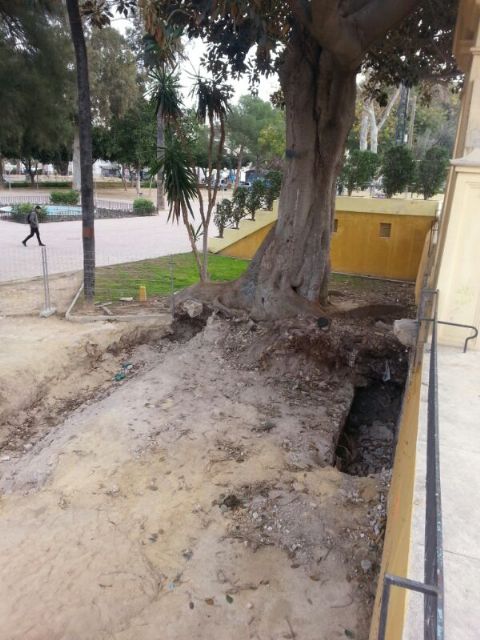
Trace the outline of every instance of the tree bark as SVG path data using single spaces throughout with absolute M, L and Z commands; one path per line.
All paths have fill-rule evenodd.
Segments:
M 95 250 L 93 173 L 91 107 L 87 54 L 83 29 L 78 2 L 78 0 L 66 0 L 67 8 L 70 26 L 75 53 L 78 93 L 79 135 L 81 178 L 82 224 L 83 255 L 84 259 L 84 292 L 87 302 L 93 303 L 95 291 Z
M 6 185 L 6 181 L 4 177 L 4 159 L 2 155 L 0 153 L 0 187 L 2 187 L 2 188 Z
M 78 126 L 76 124 L 74 132 L 73 148 L 72 165 L 72 188 L 80 192 L 81 186 L 80 149 L 80 135 Z
M 364 103 L 361 117 L 360 126 L 360 130 L 359 139 L 360 137 L 359 145 L 360 151 L 366 151 L 368 148 L 368 135 L 369 131 L 370 123 L 369 113 L 367 109 L 367 103 Z
M 368 108 L 368 114 L 370 122 L 370 151 L 376 154 L 378 153 L 378 137 L 379 129 L 376 118 L 375 110 L 374 106 L 371 101 Z
M 165 125 L 162 111 L 160 107 L 157 113 L 157 159 L 161 160 L 164 154 L 165 138 Z M 157 174 L 157 211 L 165 209 L 164 179 L 163 174 L 163 168 L 160 168 Z
M 302 308 L 302 299 L 314 304 L 327 302 L 330 265 L 329 260 L 330 242 L 335 206 L 336 182 L 342 164 L 345 142 L 355 116 L 356 71 L 342 69 L 329 52 L 320 48 L 309 35 L 292 38 L 280 74 L 286 105 L 286 132 L 287 144 L 285 174 L 280 197 L 278 223 L 258 252 L 244 277 L 239 284 L 244 303 L 253 308 L 255 317 L 278 317 L 290 311 L 290 307 Z
M 137 196 L 139 196 L 141 192 L 141 167 L 140 163 L 137 163 L 136 170 L 136 190 Z
M 407 144 L 408 148 L 413 149 L 416 114 L 417 106 L 417 97 L 413 88 L 411 91 L 411 103 L 409 120 L 408 135 L 408 142 Z

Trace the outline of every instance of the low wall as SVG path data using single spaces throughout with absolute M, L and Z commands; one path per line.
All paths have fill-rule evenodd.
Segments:
M 336 209 L 331 249 L 332 271 L 410 281 L 415 281 L 421 260 L 426 237 L 430 231 L 436 218 L 437 202 L 407 199 L 383 199 L 347 197 L 339 196 L 336 201 Z M 212 239 L 209 243 L 209 247 L 212 252 L 238 258 L 251 259 L 277 220 L 278 203 L 275 203 L 273 212 L 258 211 L 255 222 L 243 219 L 238 230 L 226 229 L 224 239 Z
M 415 481 L 417 440 L 422 372 L 422 364 L 417 362 L 411 368 L 403 402 L 390 490 L 388 499 L 387 522 L 382 560 L 369 639 L 377 640 L 383 581 L 383 575 L 387 573 L 403 577 L 408 576 L 412 523 L 414 488 Z M 386 640 L 402 640 L 407 595 L 405 590 L 393 586 L 390 598 Z

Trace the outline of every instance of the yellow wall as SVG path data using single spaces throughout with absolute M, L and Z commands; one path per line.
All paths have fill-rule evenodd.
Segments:
M 332 235 L 331 256 L 332 271 L 412 281 L 416 279 L 426 237 L 432 225 L 433 217 L 400 214 L 341 211 L 336 211 L 335 218 L 337 222 L 337 231 Z M 391 224 L 391 237 L 380 237 L 380 227 L 382 223 Z
M 332 240 L 331 258 L 333 271 L 411 281 L 415 281 L 421 259 L 426 237 L 430 230 L 435 219 L 437 202 L 408 199 L 377 199 L 357 197 L 337 197 L 336 208 L 337 231 L 333 233 Z M 277 216 L 276 202 L 273 212 L 257 212 L 256 221 L 242 220 L 239 230 L 225 230 L 225 239 L 211 239 L 208 246 L 212 252 L 238 258 L 251 259 L 275 223 Z M 391 224 L 391 234 L 389 238 L 379 237 L 380 223 Z
M 274 226 L 275 222 L 271 222 L 259 229 L 258 229 L 229 245 L 224 249 L 219 251 L 220 255 L 225 255 L 231 257 L 245 259 L 251 259 L 261 245 L 271 229 Z
M 408 575 L 409 557 L 415 476 L 417 436 L 419 413 L 422 363 L 416 365 L 411 369 L 403 404 L 402 415 L 400 421 L 398 442 L 396 450 L 388 506 L 387 523 L 381 567 L 370 633 L 370 640 L 377 640 L 380 608 L 384 573 L 389 573 L 403 577 Z M 393 586 L 390 599 L 386 640 L 401 640 L 402 636 L 406 604 L 406 591 Z

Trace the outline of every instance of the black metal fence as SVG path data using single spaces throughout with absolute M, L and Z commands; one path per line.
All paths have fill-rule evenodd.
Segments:
M 389 574 L 384 575 L 378 640 L 386 640 L 386 635 L 390 594 L 393 586 L 424 594 L 424 627 L 423 636 L 424 640 L 444 640 L 444 582 L 443 559 L 443 534 L 440 479 L 438 389 L 437 336 L 437 291 L 431 291 L 434 295 L 433 318 L 428 319 L 432 324 L 432 329 L 428 391 L 426 474 L 425 554 L 424 559 L 424 581 L 420 582 Z

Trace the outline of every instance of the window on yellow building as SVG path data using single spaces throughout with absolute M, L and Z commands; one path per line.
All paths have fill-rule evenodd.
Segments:
M 391 229 L 392 227 L 391 223 L 380 223 L 379 232 L 379 236 L 383 238 L 390 238 L 391 236 Z
M 336 232 L 338 231 L 338 219 L 334 219 L 334 224 L 333 231 Z

